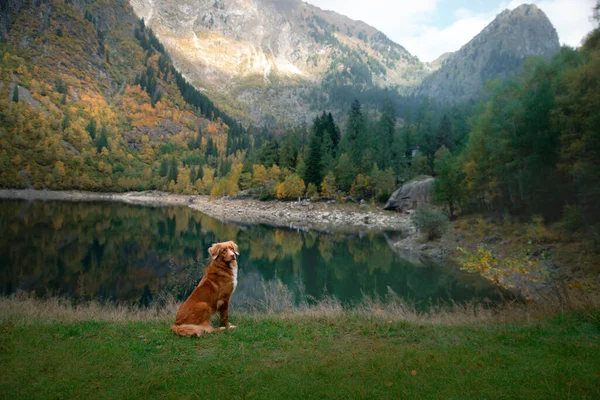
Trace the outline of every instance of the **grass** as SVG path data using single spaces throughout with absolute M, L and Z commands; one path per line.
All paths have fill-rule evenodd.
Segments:
M 137 312 L 131 309 L 107 310 L 98 305 L 75 307 L 60 303 L 13 297 L 0 300 L 0 392 L 3 398 L 203 398 L 459 398 L 528 399 L 569 398 L 600 398 L 600 311 L 585 311 L 560 313 L 538 319 L 531 314 L 513 322 L 479 322 L 462 318 L 448 324 L 437 318 L 408 321 L 393 313 L 393 308 L 378 310 L 376 303 L 359 310 L 344 310 L 331 305 L 294 312 L 231 313 L 231 319 L 237 329 L 193 339 L 176 337 L 168 331 L 174 306 Z M 36 314 L 34 306 L 47 306 Z

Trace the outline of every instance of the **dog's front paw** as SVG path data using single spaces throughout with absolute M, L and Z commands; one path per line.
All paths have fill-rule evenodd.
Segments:
M 238 327 L 234 325 L 229 325 L 228 329 L 234 329 Z

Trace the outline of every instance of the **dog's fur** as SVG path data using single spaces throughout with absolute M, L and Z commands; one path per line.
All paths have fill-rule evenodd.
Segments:
M 209 333 L 235 327 L 228 322 L 228 313 L 230 298 L 237 285 L 237 277 L 238 267 L 237 263 L 238 247 L 233 241 L 215 244 L 208 250 L 212 260 L 199 284 L 188 298 L 179 308 L 176 317 L 175 323 L 170 329 L 175 334 L 188 337 L 199 336 L 203 333 Z M 219 311 L 221 322 L 221 327 L 216 329 L 209 322 L 212 315 Z

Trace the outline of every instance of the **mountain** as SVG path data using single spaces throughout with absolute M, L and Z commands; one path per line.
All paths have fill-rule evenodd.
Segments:
M 127 2 L 115 0 L 10 0 L 2 21 L 6 33 L 0 44 L 0 187 L 22 187 L 121 191 L 126 190 L 155 189 L 210 192 L 214 177 L 228 173 L 236 146 L 248 147 L 244 129 L 205 96 L 190 86 L 174 67 L 164 49 L 150 29 L 140 22 Z
M 297 0 L 129 0 L 135 11 L 156 34 L 168 51 L 178 69 L 196 86 L 207 92 L 220 104 L 227 104 L 241 116 L 245 114 L 259 123 L 274 117 L 280 121 L 294 122 L 311 119 L 315 113 L 332 106 L 331 94 L 334 89 L 344 86 L 351 86 L 356 89 L 398 87 L 403 94 L 419 84 L 428 72 L 426 66 L 406 50 L 369 25 Z
M 448 56 L 442 63 L 441 67 L 423 81 L 414 94 L 421 96 L 427 96 L 444 101 L 463 101 L 478 98 L 488 79 L 504 79 L 517 75 L 527 57 L 536 56 L 551 59 L 561 48 L 556 30 L 545 14 L 536 5 L 522 5 L 512 11 L 506 10 L 501 13 L 478 35 L 458 51 Z

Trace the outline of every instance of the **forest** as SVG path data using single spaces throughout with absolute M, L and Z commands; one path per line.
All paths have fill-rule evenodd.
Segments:
M 69 189 L 100 191 L 155 190 L 220 197 L 244 194 L 262 199 L 299 199 L 384 202 L 398 186 L 422 175 L 435 176 L 434 200 L 446 208 L 449 216 L 482 211 L 500 216 L 508 214 L 526 218 L 536 215 L 548 221 L 562 220 L 574 228 L 586 226 L 599 235 L 600 210 L 594 203 L 600 196 L 600 30 L 592 31 L 580 49 L 565 48 L 551 61 L 529 58 L 519 76 L 504 82 L 489 81 L 482 101 L 441 106 L 432 100 L 393 95 L 375 98 L 364 93 L 348 107 L 345 119 L 338 121 L 327 111 L 318 113 L 311 124 L 272 130 L 246 125 L 219 109 L 177 71 L 161 43 L 142 20 L 137 20 L 126 5 L 116 6 L 109 0 L 80 4 L 49 0 L 19 14 L 15 23 L 23 29 L 12 29 L 0 44 L 0 186 L 4 188 Z M 39 13 L 48 17 L 43 22 L 35 18 Z

